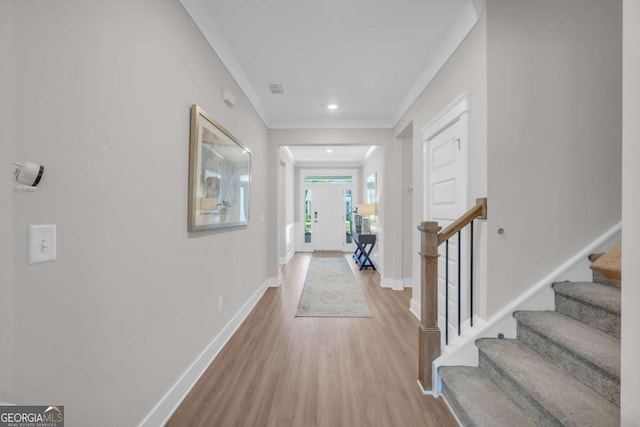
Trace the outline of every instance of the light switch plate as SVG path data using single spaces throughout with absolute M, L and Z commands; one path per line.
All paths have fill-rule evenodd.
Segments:
M 34 264 L 52 261 L 56 260 L 56 225 L 33 225 L 29 227 L 29 264 Z

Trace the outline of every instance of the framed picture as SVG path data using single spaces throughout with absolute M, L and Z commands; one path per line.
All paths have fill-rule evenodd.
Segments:
M 190 149 L 188 231 L 197 231 L 220 228 L 247 226 L 249 219 L 249 200 L 251 177 L 251 152 L 196 104 L 191 109 L 191 126 Z

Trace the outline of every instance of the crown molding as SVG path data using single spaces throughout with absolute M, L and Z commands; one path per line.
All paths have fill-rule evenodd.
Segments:
M 408 111 L 420 95 L 450 58 L 465 38 L 477 23 L 484 8 L 486 0 L 470 0 L 467 4 L 456 22 L 432 59 L 429 64 L 415 82 L 405 96 L 392 120 L 395 126 Z
M 299 168 L 314 169 L 321 169 L 329 167 L 333 169 L 356 169 L 362 167 L 364 164 L 364 162 L 349 161 L 345 162 L 327 161 L 324 162 L 320 161 L 295 161 L 294 163 L 295 167 Z
M 378 128 L 383 129 L 393 128 L 393 121 L 381 120 L 379 121 L 289 121 L 275 122 L 270 124 L 269 129 L 367 129 Z
M 261 100 L 254 89 L 237 59 L 221 33 L 217 24 L 212 18 L 213 12 L 200 0 L 179 0 L 185 10 L 229 72 L 264 123 L 269 128 L 268 114 Z

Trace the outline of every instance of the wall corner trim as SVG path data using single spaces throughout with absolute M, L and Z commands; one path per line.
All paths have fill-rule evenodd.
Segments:
M 267 287 L 272 287 L 270 288 L 276 287 L 280 287 L 281 283 L 281 277 L 279 276 L 275 277 L 272 277 L 267 279 L 263 285 L 264 287 L 265 283 Z
M 421 94 L 451 57 L 466 37 L 476 25 L 480 17 L 485 4 L 485 0 L 470 0 L 463 10 L 461 14 L 445 39 L 442 43 L 430 62 L 420 75 L 404 97 L 392 121 L 397 125 Z
M 381 280 L 381 287 L 386 288 L 391 288 L 392 290 L 396 290 L 400 291 L 404 290 L 404 281 L 401 279 L 394 279 L 386 277 L 382 277 Z
M 410 301 L 410 311 L 419 322 L 420 320 L 421 306 L 416 300 L 412 298 Z
M 279 263 L 280 265 L 284 265 L 288 264 L 288 263 L 295 254 L 295 250 L 291 250 L 286 256 L 282 257 L 279 258 Z
M 447 127 L 459 119 L 461 116 L 469 111 L 469 92 L 464 91 L 460 94 L 441 110 L 421 128 L 420 132 L 423 133 L 424 139 L 430 139 Z
M 267 112 L 260 98 L 250 82 L 230 46 L 224 38 L 221 31 L 218 26 L 210 16 L 208 6 L 201 0 L 179 0 L 182 6 L 190 17 L 198 29 L 223 63 L 248 100 L 267 127 L 269 127 L 269 121 Z
M 279 278 L 267 278 L 249 298 L 246 302 L 192 363 L 139 424 L 138 427 L 153 427 L 165 425 L 178 407 L 196 383 L 246 318 L 250 313 L 269 287 L 273 287 L 272 283 L 280 284 Z

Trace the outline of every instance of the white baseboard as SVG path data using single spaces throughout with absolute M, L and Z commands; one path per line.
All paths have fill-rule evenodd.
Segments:
M 258 302 L 269 287 L 279 286 L 279 278 L 268 278 L 261 285 L 198 357 L 173 385 L 144 419 L 140 422 L 139 427 L 155 427 L 165 425 L 171 416 L 189 392 L 216 357 Z
M 413 279 L 411 278 L 403 278 L 403 284 L 405 288 L 412 288 L 413 286 Z
M 266 279 L 262 286 L 265 286 L 266 283 L 266 287 L 280 287 L 281 283 L 281 277 L 279 276 L 275 277 L 273 277 Z
M 423 395 L 429 395 L 437 398 L 438 396 L 435 394 L 430 390 L 425 390 L 419 380 L 418 379 L 417 383 L 420 390 Z
M 454 417 L 459 426 L 463 426 L 462 422 L 459 419 L 457 415 L 445 397 L 446 396 L 442 396 L 442 398 L 448 408 L 450 412 Z
M 291 250 L 285 257 L 280 257 L 279 260 L 279 264 L 282 265 L 286 265 L 291 259 L 295 253 L 295 250 Z
M 381 277 L 381 287 L 386 288 L 390 288 L 394 290 L 400 290 L 400 291 L 404 290 L 404 284 L 403 280 L 399 279 L 393 279 L 385 277 Z
M 419 322 L 421 319 L 421 306 L 417 301 L 412 298 L 410 301 L 410 311 L 418 320 Z
M 610 250 L 620 240 L 621 228 L 621 223 L 618 223 L 551 272 L 485 322 L 479 321 L 473 327 L 464 331 L 463 335 L 450 342 L 449 346 L 444 348 L 440 357 L 433 362 L 433 385 L 437 395 L 441 392 L 439 377 L 436 370 L 441 366 L 463 365 L 470 366 L 478 366 L 478 352 L 474 342 L 478 339 L 485 337 L 496 337 L 498 333 L 503 333 L 506 338 L 515 338 L 517 324 L 512 315 L 517 310 L 553 310 L 555 296 L 551 285 L 555 282 L 566 280 L 579 281 L 590 281 L 591 273 L 589 266 L 588 256 L 594 252 Z

